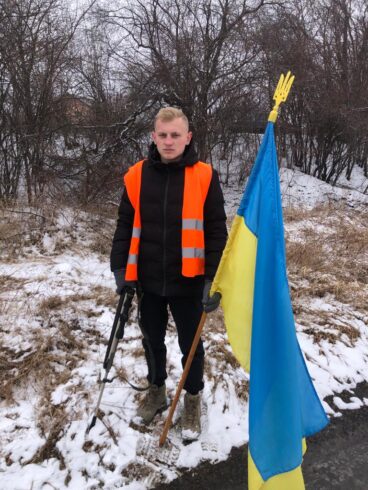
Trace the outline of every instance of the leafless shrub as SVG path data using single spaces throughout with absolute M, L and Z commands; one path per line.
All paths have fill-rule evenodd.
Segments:
M 12 260 L 24 255 L 24 249 L 35 245 L 41 247 L 43 238 L 47 229 L 52 228 L 55 224 L 55 207 L 45 202 L 32 207 L 19 205 L 15 206 L 0 205 L 0 212 L 1 223 L 0 228 L 0 245 L 2 249 L 2 256 L 3 260 Z

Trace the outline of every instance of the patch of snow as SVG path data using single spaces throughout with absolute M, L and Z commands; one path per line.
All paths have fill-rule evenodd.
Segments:
M 280 179 L 283 207 L 303 207 L 309 209 L 321 204 L 334 203 L 345 203 L 353 207 L 359 208 L 368 206 L 368 194 L 364 194 L 361 189 L 368 186 L 368 180 L 361 174 L 351 182 L 351 188 L 334 187 L 316 178 L 303 173 L 297 170 L 293 170 L 285 168 L 280 168 Z M 225 200 L 225 206 L 228 218 L 232 218 L 238 209 L 244 191 L 245 185 L 240 186 L 233 186 L 223 189 Z M 355 172 L 359 173 L 358 168 Z
M 350 402 L 346 403 L 339 397 L 336 396 L 332 398 L 334 403 L 339 409 L 343 410 L 352 409 L 356 409 L 360 408 L 364 405 L 362 401 L 358 398 L 356 397 L 352 397 L 350 398 Z

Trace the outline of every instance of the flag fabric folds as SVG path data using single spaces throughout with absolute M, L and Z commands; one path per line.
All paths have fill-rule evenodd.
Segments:
M 248 468 L 249 490 L 295 490 L 304 489 L 301 467 L 304 443 L 304 438 L 317 432 L 327 425 L 328 419 L 316 393 L 297 340 L 286 271 L 286 259 L 280 189 L 273 123 L 269 122 L 242 200 L 233 223 L 225 250 L 213 284 L 212 291 L 220 291 L 222 295 L 222 304 L 228 336 L 234 353 L 240 363 L 250 374 L 249 405 L 249 441 Z

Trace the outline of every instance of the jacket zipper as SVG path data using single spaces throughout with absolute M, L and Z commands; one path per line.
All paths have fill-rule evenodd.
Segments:
M 164 205 L 163 234 L 163 286 L 162 295 L 165 296 L 166 294 L 166 250 L 167 228 L 166 224 L 167 216 L 167 200 L 168 196 L 169 178 L 170 174 L 168 168 L 166 169 L 167 173 L 167 177 L 165 185 L 164 200 Z

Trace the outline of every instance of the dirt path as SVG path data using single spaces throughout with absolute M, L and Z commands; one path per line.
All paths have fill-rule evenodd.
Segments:
M 303 472 L 307 490 L 368 490 L 368 405 L 356 410 L 346 410 L 342 412 L 342 417 L 333 418 L 327 428 L 315 436 L 308 439 L 308 450 L 303 463 Z M 247 486 L 247 446 L 233 450 L 227 461 L 213 465 L 205 463 L 197 467 L 195 471 L 186 473 L 179 479 L 174 481 L 170 484 L 154 487 L 159 490 L 190 490 L 194 489 L 229 490 L 245 490 Z M 368 384 L 366 383 L 358 386 L 353 395 L 361 399 L 368 398 Z M 340 396 L 347 401 L 353 394 L 349 393 Z

